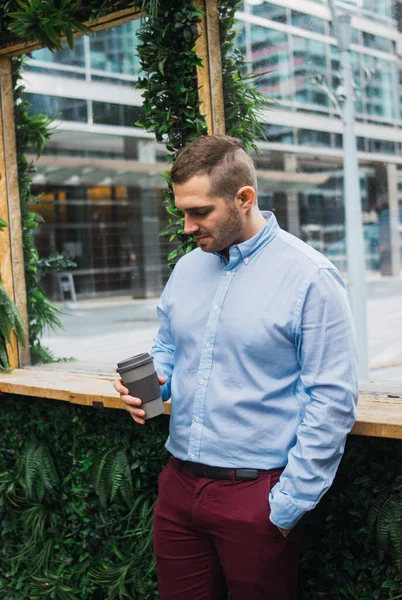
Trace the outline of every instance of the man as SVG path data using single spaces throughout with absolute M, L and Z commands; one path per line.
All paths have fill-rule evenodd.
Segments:
M 254 164 L 237 139 L 225 136 L 209 136 L 194 140 L 179 155 L 171 172 L 176 206 L 184 212 L 184 232 L 195 236 L 200 247 L 179 260 L 163 292 L 158 309 L 160 328 L 152 351 L 164 399 L 172 398 L 169 437 L 166 446 L 173 457 L 159 478 L 159 496 L 154 515 L 154 540 L 161 600 L 223 600 L 225 580 L 232 600 L 294 600 L 296 596 L 298 558 L 304 523 L 304 514 L 314 508 L 334 479 L 348 433 L 354 423 L 357 394 L 357 361 L 352 321 L 345 288 L 336 268 L 318 252 L 279 228 L 274 214 L 259 211 L 256 195 L 257 185 Z M 135 421 L 144 424 L 140 399 L 130 397 L 119 379 L 114 385 Z

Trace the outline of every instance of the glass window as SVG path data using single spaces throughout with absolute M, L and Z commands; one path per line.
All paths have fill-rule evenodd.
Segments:
M 382 153 L 389 154 L 395 154 L 395 143 L 391 141 L 378 140 L 374 139 L 369 139 L 369 151 L 372 152 Z
M 301 145 L 313 146 L 330 147 L 331 145 L 331 137 L 330 133 L 326 132 L 310 130 L 302 129 L 297 131 L 298 143 Z
M 69 98 L 27 93 L 24 95 L 26 99 L 31 105 L 31 109 L 34 114 L 41 113 L 51 116 L 55 116 L 61 120 L 70 121 L 87 122 L 88 118 L 87 108 L 87 104 L 86 100 L 80 99 L 73 99 Z
M 270 142 L 282 143 L 287 144 L 294 144 L 294 133 L 292 128 L 283 126 L 276 125 L 272 124 L 272 125 L 263 125 L 266 135 L 266 140 Z
M 364 46 L 386 52 L 392 52 L 391 44 L 390 40 L 364 31 L 363 34 L 363 42 Z
M 312 76 L 320 74 L 326 76 L 327 71 L 326 66 L 326 51 L 324 43 L 315 40 L 293 36 L 294 54 L 294 59 L 293 63 L 294 69 L 294 76 L 296 88 L 296 101 L 303 104 L 310 104 L 325 107 L 329 107 L 329 99 L 327 94 L 312 82 Z
M 379 15 L 388 17 L 392 17 L 392 0 L 363 0 L 363 9 L 374 13 L 375 15 Z
M 286 8 L 262 0 L 257 3 L 253 2 L 250 6 L 251 13 L 258 16 L 282 23 L 286 23 L 287 21 Z
M 392 63 L 366 55 L 364 57 L 364 65 L 365 69 L 371 69 L 373 74 L 369 82 L 364 91 L 366 103 L 366 110 L 367 114 L 392 119 L 395 113 L 393 105 L 392 72 Z
M 129 106 L 120 104 L 99 102 L 92 102 L 93 112 L 93 122 L 96 124 L 105 124 L 131 127 L 135 127 L 135 122 L 143 117 L 143 111 L 142 107 L 134 106 Z
M 247 53 L 246 34 L 245 25 L 243 21 L 237 20 L 236 23 L 236 35 L 234 39 L 234 45 L 237 50 L 245 57 Z
M 264 74 L 257 80 L 257 85 L 270 99 L 285 100 L 290 98 L 292 88 L 290 78 L 288 47 L 288 37 L 286 33 L 251 24 L 252 61 L 253 72 Z
M 89 36 L 90 46 L 90 60 L 92 69 L 115 73 L 122 73 L 128 75 L 137 75 L 140 67 L 139 57 L 136 52 L 136 46 L 138 42 L 136 34 L 140 26 L 140 21 L 136 20 L 124 24 L 118 27 L 99 32 L 94 36 Z
M 67 44 L 63 44 L 63 50 L 54 52 L 53 53 L 47 49 L 40 49 L 32 52 L 31 57 L 32 59 L 72 66 L 85 67 L 84 38 L 81 37 L 74 40 L 74 50 L 70 49 Z
M 56 76 L 67 78 L 76 79 L 85 79 L 85 73 L 72 70 L 73 71 L 68 70 L 68 71 L 50 68 L 44 67 L 40 67 L 32 64 L 24 63 L 24 71 L 27 71 Z
M 296 27 L 322 34 L 326 34 L 325 27 L 325 21 L 319 18 L 311 16 L 311 15 L 293 10 L 291 12 L 291 24 Z

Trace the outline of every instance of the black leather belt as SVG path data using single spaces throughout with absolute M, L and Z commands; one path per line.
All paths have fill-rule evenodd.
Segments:
M 191 472 L 193 474 L 199 477 L 202 477 L 214 479 L 231 480 L 233 470 L 236 480 L 252 480 L 256 479 L 263 474 L 269 473 L 270 471 L 259 470 L 255 469 L 243 468 L 232 469 L 230 468 L 216 467 L 188 461 L 179 460 L 179 464 L 186 466 Z

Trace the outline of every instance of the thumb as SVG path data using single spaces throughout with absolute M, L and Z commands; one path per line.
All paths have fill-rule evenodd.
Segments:
M 166 383 L 167 379 L 166 381 L 166 377 L 165 377 L 158 375 L 158 379 L 160 384 L 162 384 Z

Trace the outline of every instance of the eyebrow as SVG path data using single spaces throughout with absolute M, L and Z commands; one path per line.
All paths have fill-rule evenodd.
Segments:
M 184 209 L 182 209 L 183 212 L 188 213 L 192 213 L 200 211 L 207 211 L 212 209 L 215 207 L 212 205 L 205 205 L 207 206 L 192 207 Z

